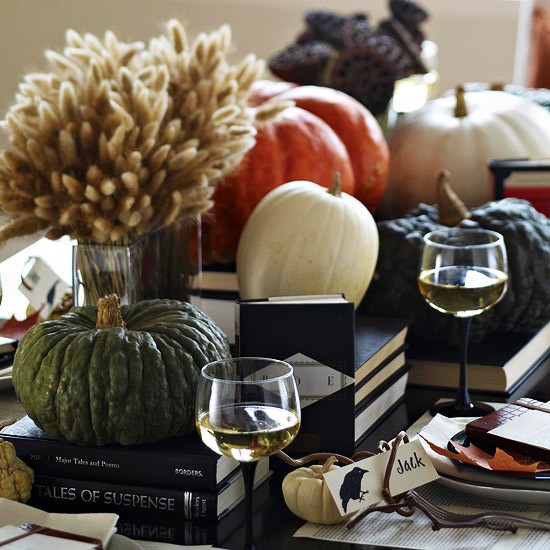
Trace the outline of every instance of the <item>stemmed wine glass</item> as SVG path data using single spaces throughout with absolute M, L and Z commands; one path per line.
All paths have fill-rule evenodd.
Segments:
M 240 462 L 245 488 L 246 518 L 246 548 L 254 549 L 252 526 L 252 496 L 256 466 L 259 459 L 270 456 L 290 444 L 297 434 L 300 426 L 301 414 L 298 394 L 292 366 L 286 362 L 269 358 L 239 357 L 212 362 L 202 368 L 198 386 L 196 413 L 196 424 L 203 442 L 215 452 L 233 457 Z
M 467 359 L 468 333 L 472 317 L 481 314 L 499 302 L 506 290 L 508 277 L 507 256 L 503 236 L 496 232 L 482 229 L 446 228 L 433 231 L 425 235 L 418 279 L 418 285 L 421 294 L 429 305 L 441 312 L 452 315 L 457 319 L 459 330 L 459 351 L 460 371 L 459 388 L 454 402 L 443 402 L 434 406 L 429 410 L 433 414 L 440 413 L 450 417 L 461 416 L 465 417 L 482 416 L 495 409 L 484 403 L 472 402 L 468 391 L 467 372 Z

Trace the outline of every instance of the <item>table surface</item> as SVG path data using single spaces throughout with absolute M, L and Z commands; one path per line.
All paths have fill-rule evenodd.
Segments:
M 257 550 L 363 550 L 377 548 L 373 546 L 294 538 L 293 535 L 305 522 L 293 515 L 286 506 L 282 497 L 281 484 L 282 479 L 289 470 L 278 458 L 271 458 L 281 466 L 274 467 L 274 476 L 254 492 L 254 534 Z M 244 548 L 245 533 L 244 526 L 244 504 L 240 504 L 217 524 L 206 526 L 186 525 L 182 522 L 162 525 L 153 523 L 146 525 L 138 519 L 132 520 L 126 524 L 127 530 L 120 533 L 131 538 L 146 540 L 157 540 L 179 544 L 190 543 L 183 534 L 191 528 L 196 531 L 202 529 L 202 544 L 211 544 L 227 550 L 240 550 Z M 437 398 L 433 393 L 429 399 L 426 393 L 408 389 L 405 401 L 394 414 L 390 415 L 387 420 L 363 441 L 358 450 L 375 451 L 380 440 L 388 440 L 394 437 L 400 430 L 404 430 L 414 423 Z M 550 400 L 550 375 L 530 396 L 545 402 Z
M 261 502 L 255 513 L 255 530 L 256 550 L 335 550 L 365 550 L 379 547 L 359 544 L 339 543 L 328 541 L 293 538 L 293 534 L 305 523 L 292 514 L 285 505 L 281 491 L 281 482 L 284 472 L 276 472 L 268 484 L 269 499 L 263 494 L 259 494 Z M 438 397 L 431 393 L 431 402 L 426 402 L 428 398 L 424 392 L 418 392 L 408 389 L 405 405 L 407 412 L 407 425 L 399 425 L 403 419 L 403 414 L 398 413 L 388 418 L 383 424 L 364 440 L 358 450 L 364 450 L 375 451 L 380 440 L 387 440 L 393 438 L 400 430 L 404 430 L 414 423 Z M 244 529 L 239 529 L 233 535 L 225 540 L 218 541 L 219 546 L 232 550 L 242 549 L 244 542 Z M 529 396 L 545 402 L 550 400 L 550 376 L 538 387 L 535 393 Z M 236 519 L 242 520 L 244 513 L 242 505 L 233 512 Z

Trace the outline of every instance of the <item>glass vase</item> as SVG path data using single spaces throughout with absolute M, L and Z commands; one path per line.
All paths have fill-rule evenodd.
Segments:
M 114 293 L 118 294 L 122 304 L 129 304 L 148 299 L 165 298 L 183 301 L 194 301 L 194 297 L 200 296 L 201 264 L 201 216 L 197 215 L 179 220 L 169 226 L 156 229 L 126 245 L 117 245 L 78 243 L 73 246 L 72 268 L 74 306 L 96 305 L 99 298 Z

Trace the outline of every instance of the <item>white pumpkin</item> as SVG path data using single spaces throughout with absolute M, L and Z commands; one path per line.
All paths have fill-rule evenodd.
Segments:
M 322 465 L 318 464 L 307 467 L 300 467 L 286 475 L 282 483 L 282 490 L 285 502 L 290 511 L 302 519 L 319 524 L 335 524 L 343 521 L 352 514 L 341 515 L 323 476 L 326 473 L 340 467 L 335 464 L 335 457 L 331 457 Z
M 245 299 L 276 296 L 341 293 L 357 307 L 362 299 L 372 279 L 378 255 L 379 240 L 377 226 L 368 209 L 355 198 L 345 193 L 340 193 L 338 181 L 329 189 L 308 181 L 294 181 L 279 186 L 267 194 L 254 209 L 245 226 L 239 242 L 237 253 L 237 275 L 240 294 Z
M 423 202 L 431 204 L 436 202 L 436 175 L 442 170 L 448 170 L 452 175 L 454 189 L 468 207 L 477 206 L 493 199 L 493 183 L 487 164 L 490 159 L 550 157 L 550 113 L 539 105 L 524 98 L 501 91 L 479 91 L 465 92 L 459 88 L 456 96 L 447 96 L 430 101 L 420 110 L 403 115 L 388 137 L 390 152 L 390 172 L 387 190 L 382 204 L 378 212 L 381 218 L 397 218 Z M 459 112 L 455 114 L 455 106 Z

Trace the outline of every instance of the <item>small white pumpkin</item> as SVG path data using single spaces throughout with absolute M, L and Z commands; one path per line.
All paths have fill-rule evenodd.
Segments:
M 337 460 L 331 456 L 323 465 L 318 464 L 307 467 L 300 467 L 286 475 L 282 483 L 282 489 L 285 502 L 290 511 L 302 519 L 319 524 L 335 524 L 341 522 L 352 514 L 341 516 L 338 508 L 323 477 L 324 473 L 339 468 L 333 463 Z
M 358 306 L 372 279 L 378 255 L 379 240 L 377 226 L 368 209 L 360 202 L 350 195 L 340 192 L 338 177 L 329 190 L 310 181 L 294 181 L 281 185 L 267 194 L 254 209 L 245 226 L 237 249 L 237 275 L 240 294 L 245 299 L 265 297 L 336 293 L 344 293 L 346 298 Z
M 395 218 L 401 216 L 422 202 L 429 204 L 436 203 L 436 175 L 442 170 L 447 170 L 453 175 L 453 188 L 468 207 L 477 206 L 493 199 L 493 182 L 486 162 L 491 159 L 520 158 L 540 158 L 550 156 L 550 113 L 541 106 L 524 98 L 502 91 L 479 91 L 465 92 L 460 86 L 455 96 L 451 95 L 430 101 L 420 110 L 402 116 L 388 138 L 390 153 L 390 172 L 387 190 L 378 213 L 381 218 Z

